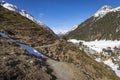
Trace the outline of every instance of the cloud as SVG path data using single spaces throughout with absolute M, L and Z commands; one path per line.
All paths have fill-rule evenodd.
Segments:
M 45 15 L 44 13 L 40 13 L 39 16 L 40 17 L 46 16 Z

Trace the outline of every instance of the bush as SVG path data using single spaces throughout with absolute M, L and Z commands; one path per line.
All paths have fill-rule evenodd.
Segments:
M 67 41 L 68 39 L 66 36 L 62 36 L 62 40 L 63 39 Z

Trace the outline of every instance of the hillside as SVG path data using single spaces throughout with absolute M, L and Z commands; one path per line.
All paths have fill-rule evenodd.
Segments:
M 34 41 L 35 39 L 36 43 L 38 43 L 40 44 L 38 45 L 43 45 L 45 42 L 46 44 L 53 43 L 57 38 L 57 36 L 52 34 L 52 33 L 44 28 L 43 29 L 44 25 L 40 25 L 36 24 L 32 21 L 26 18 L 15 12 L 13 12 L 3 8 L 4 7 L 0 6 L 0 18 L 1 16 L 0 21 L 0 32 L 3 32 L 10 36 L 10 37 L 15 38 L 15 40 L 22 42 L 20 43 L 24 43 L 34 46 L 31 44 L 35 42 Z M 38 42 L 42 42 L 40 43 Z M 46 41 L 43 41 L 44 40 Z
M 120 40 L 120 10 L 119 6 L 118 8 L 112 8 L 108 6 L 103 6 L 102 8 L 97 11 L 94 15 L 79 25 L 75 30 L 71 31 L 67 34 L 65 35 L 70 39 L 86 40 L 88 41 L 95 40 L 97 39 L 98 40 L 104 40 L 102 39 L 109 40 Z
M 1 36 L 0 34 L 0 51 L 1 49 L 0 56 L 0 64 L 2 64 L 0 67 L 0 78 L 3 80 L 11 80 L 15 79 L 16 80 L 27 80 L 32 79 L 36 80 L 40 79 L 41 80 L 119 80 L 119 78 L 117 77 L 113 71 L 109 70 L 108 69 L 106 65 L 97 62 L 88 56 L 85 52 L 80 50 L 74 45 L 62 39 L 58 39 L 58 37 L 54 35 L 49 31 L 45 29 L 42 25 L 39 25 L 15 12 L 11 11 L 8 10 L 0 6 L 0 32 L 5 34 L 6 35 L 11 39 L 15 41 L 13 42 L 8 41 L 8 38 L 3 38 L 2 34 Z M 15 44 L 19 43 L 27 45 L 36 49 L 34 52 L 40 51 L 46 58 L 46 60 L 42 59 L 43 58 L 38 58 L 32 55 L 29 55 L 29 52 L 25 49 Z M 26 60 L 30 63 L 25 62 Z
M 46 65 L 48 65 L 47 62 L 46 62 L 41 59 L 39 59 L 35 57 L 28 55 L 28 52 L 25 51 L 25 49 L 23 49 L 18 46 L 16 46 L 10 42 L 8 40 L 1 37 L 0 38 L 0 66 L 1 64 L 0 69 L 0 80 L 34 80 L 32 79 L 37 80 L 37 79 L 44 80 L 48 80 L 52 79 L 52 74 L 49 73 L 48 75 L 47 71 L 51 70 L 49 69 L 53 70 L 50 68 L 48 67 L 50 66 L 45 66 Z M 42 65 L 44 64 L 44 66 Z

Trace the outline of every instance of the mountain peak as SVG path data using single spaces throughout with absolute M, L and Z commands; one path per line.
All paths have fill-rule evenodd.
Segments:
M 111 6 L 105 5 L 99 9 L 94 15 L 94 17 L 103 17 L 106 13 L 110 12 L 113 8 Z
M 99 11 L 104 10 L 104 11 L 114 9 L 112 7 L 108 5 L 105 5 L 101 7 Z

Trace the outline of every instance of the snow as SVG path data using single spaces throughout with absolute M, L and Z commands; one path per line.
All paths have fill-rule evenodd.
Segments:
M 0 1 L 0 5 L 9 10 L 12 11 L 16 12 L 29 19 L 33 21 L 34 22 L 35 22 L 41 25 L 45 25 L 43 23 L 35 19 L 34 17 L 24 10 L 21 10 L 16 6 L 12 4 L 8 3 L 4 1 Z
M 72 29 L 70 30 L 72 31 L 78 28 L 79 25 L 74 25 Z
M 86 41 L 79 40 L 73 39 L 71 39 L 67 41 L 72 42 L 75 44 L 81 42 L 83 42 L 83 46 L 84 45 L 95 51 L 99 53 L 102 52 L 103 47 L 104 48 L 111 47 L 112 50 L 114 47 L 120 47 L 120 41 L 114 40 L 115 41 L 109 40 L 99 40 L 98 42 L 98 40 L 86 42 Z
M 4 37 L 4 38 L 8 39 L 12 42 L 14 42 L 16 41 L 10 38 L 6 35 L 5 34 L 0 32 L 0 36 Z
M 112 9 L 112 7 L 110 6 L 104 5 L 106 6 L 104 6 L 100 9 L 94 14 L 94 17 L 100 17 L 98 16 L 102 17 Z
M 87 46 L 88 48 L 84 48 L 85 51 L 87 49 L 87 51 L 91 50 L 95 51 L 94 50 L 98 53 L 102 52 L 103 47 L 104 48 L 111 47 L 112 50 L 115 46 L 116 47 L 120 48 L 120 41 L 114 40 L 115 41 L 109 40 L 101 40 L 97 41 L 99 40 L 91 41 L 87 42 L 82 40 L 71 39 L 67 41 L 70 42 L 71 42 L 75 44 L 80 44 L 78 43 L 83 42 L 83 45 Z M 100 62 L 102 62 L 107 65 L 114 71 L 115 71 L 116 75 L 120 77 L 120 70 L 117 69 L 119 68 L 118 64 L 113 63 L 111 59 L 115 59 L 113 60 L 117 59 L 115 60 L 119 61 L 120 57 L 119 55 L 117 58 L 113 57 L 112 58 L 108 58 L 108 59 L 104 61 L 105 60 L 101 60 L 103 59 L 98 57 L 95 59 L 95 61 Z M 90 51 L 92 55 L 94 52 Z
M 71 42 L 75 44 L 81 42 L 85 42 L 81 40 L 71 39 L 69 39 L 68 42 Z
M 0 36 L 1 36 L 11 41 L 12 42 L 16 42 L 16 44 L 23 48 L 27 50 L 29 54 L 32 54 L 38 57 L 44 57 L 44 55 L 33 48 L 27 45 L 19 43 L 9 37 L 3 33 L 0 32 Z
M 95 40 L 97 41 L 84 42 L 83 44 L 88 46 L 90 48 L 98 52 L 98 53 L 102 52 L 103 47 L 104 48 L 111 47 L 113 49 L 115 47 L 119 47 L 120 45 L 120 41 L 114 40 L 116 41 L 106 40 L 101 40 L 99 41 Z
M 19 9 L 15 6 L 11 4 L 3 2 L 6 4 L 2 4 L 3 7 L 9 9 L 9 10 L 18 12 Z
M 58 29 L 53 31 L 56 33 L 54 34 L 60 35 L 58 34 L 62 35 L 66 34 L 68 31 L 69 30 Z
M 39 52 L 33 48 L 27 45 L 18 43 L 16 44 L 18 45 L 25 49 L 30 53 L 28 54 L 32 54 L 38 57 L 43 57 L 43 54 Z
M 9 39 L 9 37 L 3 33 L 0 32 L 0 36 L 1 36 L 5 38 Z
M 95 17 L 99 17 L 100 18 L 104 17 L 107 13 L 112 12 L 120 11 L 120 7 L 114 8 L 113 8 L 110 6 L 104 5 L 106 6 L 104 6 L 96 12 L 93 16 Z
M 109 60 L 104 61 L 104 64 L 108 65 L 114 72 L 115 70 L 116 75 L 120 77 L 120 70 L 116 69 L 120 67 L 119 66 L 114 64 L 111 59 L 107 59 Z
M 95 61 L 99 62 L 103 62 L 101 60 L 101 58 L 96 58 Z

